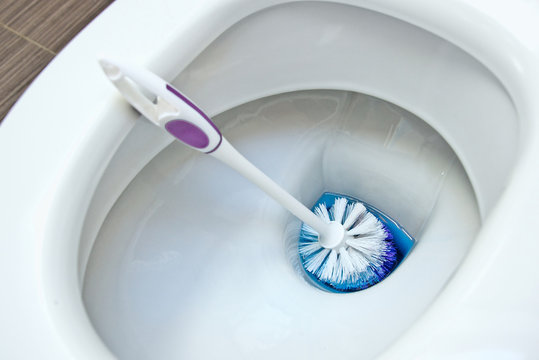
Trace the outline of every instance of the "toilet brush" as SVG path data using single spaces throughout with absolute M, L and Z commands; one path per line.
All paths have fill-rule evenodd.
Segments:
M 215 157 L 248 179 L 303 222 L 302 230 L 299 234 L 298 250 L 303 267 L 311 277 L 332 289 L 346 292 L 364 289 L 381 281 L 395 268 L 397 261 L 397 251 L 389 230 L 358 201 L 352 201 L 344 197 L 338 198 L 329 206 L 322 204 L 315 208 L 314 213 L 306 207 L 251 163 L 230 144 L 206 114 L 189 99 L 169 84 L 150 71 L 122 63 L 103 59 L 99 61 L 105 73 L 129 103 L 152 122 L 165 130 L 174 137 L 192 148 Z M 140 91 L 141 87 L 155 95 L 157 100 L 152 102 Z

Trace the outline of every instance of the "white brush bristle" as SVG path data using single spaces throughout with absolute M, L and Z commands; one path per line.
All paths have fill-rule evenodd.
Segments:
M 364 288 L 378 282 L 391 271 L 396 260 L 396 250 L 392 242 L 386 241 L 388 234 L 382 223 L 359 202 L 349 203 L 346 198 L 341 197 L 336 199 L 329 212 L 325 204 L 320 204 L 314 209 L 315 214 L 326 222 L 336 221 L 342 224 L 346 232 L 344 243 L 331 249 L 322 248 L 318 240 L 318 234 L 311 228 L 304 224 L 302 230 L 303 234 L 299 245 L 299 254 L 304 260 L 304 269 L 318 279 L 333 288 L 347 291 L 355 287 Z

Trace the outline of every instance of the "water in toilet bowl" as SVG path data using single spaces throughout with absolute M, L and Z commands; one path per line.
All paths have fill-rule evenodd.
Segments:
M 309 285 L 299 274 L 290 259 L 285 231 L 295 220 L 251 184 L 213 159 L 201 156 L 179 144 L 172 144 L 155 158 L 130 184 L 111 211 L 101 229 L 87 267 L 83 296 L 90 317 L 105 342 L 120 358 L 139 359 L 172 358 L 275 358 L 299 349 L 303 355 L 314 359 L 331 357 L 356 358 L 359 350 L 344 345 L 355 342 L 366 358 L 372 357 L 399 335 L 432 300 L 463 255 L 478 225 L 477 210 L 469 184 L 452 151 L 435 131 L 406 111 L 369 96 L 337 91 L 314 91 L 279 95 L 243 105 L 218 116 L 214 120 L 239 150 L 304 203 L 311 206 L 326 189 L 364 198 L 396 219 L 418 239 L 418 246 L 407 261 L 387 280 L 361 293 L 341 295 L 326 293 Z M 430 277 L 421 273 L 414 258 L 429 261 L 429 251 L 442 252 L 447 261 L 433 261 Z M 467 220 L 464 227 L 451 230 L 444 221 L 445 214 L 455 206 Z M 444 196 L 444 189 L 452 189 L 452 196 Z

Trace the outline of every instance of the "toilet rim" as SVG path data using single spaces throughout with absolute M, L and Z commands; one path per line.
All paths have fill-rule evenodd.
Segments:
M 98 114 L 119 110 L 113 88 L 105 86 L 95 59 L 98 51 L 108 50 L 128 55 L 137 62 L 160 70 L 163 77 L 170 78 L 170 71 L 184 67 L 208 44 L 222 32 L 245 16 L 265 8 L 291 1 L 277 0 L 256 3 L 244 0 L 229 3 L 213 0 L 193 4 L 185 1 L 168 3 L 164 7 L 145 5 L 132 9 L 126 0 L 115 3 L 64 50 L 39 77 L 13 109 L 0 130 L 0 157 L 6 174 L 17 174 L 3 181 L 1 198 L 6 200 L 2 210 L 4 237 L 12 241 L 2 243 L 2 283 L 6 284 L 6 296 L 0 300 L 9 331 L 6 335 L 8 347 L 43 357 L 66 358 L 114 358 L 94 331 L 84 311 L 76 271 L 76 244 L 63 247 L 60 253 L 50 254 L 48 244 L 61 241 L 67 244 L 80 234 L 83 218 L 79 209 L 87 205 L 98 180 L 92 175 L 102 172 L 110 155 L 131 127 L 129 109 L 125 107 L 116 124 L 102 124 L 81 109 L 92 108 Z M 539 131 L 535 119 L 539 118 L 539 104 L 534 104 L 534 95 L 539 94 L 539 43 L 533 36 L 539 28 L 534 22 L 539 10 L 523 0 L 505 4 L 493 4 L 486 1 L 463 3 L 456 1 L 441 1 L 434 7 L 429 0 L 375 2 L 350 0 L 337 2 L 362 7 L 390 15 L 416 25 L 454 43 L 485 64 L 502 82 L 512 97 L 522 125 L 520 156 L 509 185 L 483 227 L 468 256 L 446 288 L 427 312 L 386 354 L 389 359 L 398 352 L 401 358 L 431 344 L 443 344 L 444 333 L 441 329 L 434 339 L 432 330 L 440 323 L 450 323 L 449 319 L 464 318 L 473 312 L 475 304 L 488 295 L 492 308 L 503 312 L 518 304 L 531 318 L 539 315 L 531 298 L 512 299 L 510 294 L 523 291 L 522 283 L 506 284 L 507 295 L 496 289 L 500 270 L 494 265 L 500 258 L 506 267 L 527 265 L 529 284 L 539 283 L 539 270 L 533 269 L 531 260 L 524 261 L 538 249 L 521 224 L 534 219 L 533 213 L 519 211 L 538 208 L 539 200 L 533 191 L 539 179 L 534 160 L 539 152 Z M 111 36 L 105 50 L 100 41 L 112 29 L 117 28 L 117 17 L 127 13 L 135 21 L 156 26 L 139 26 L 139 33 L 126 32 Z M 76 91 L 79 95 L 58 107 L 58 90 L 50 88 L 56 82 L 65 90 L 59 92 Z M 518 238 L 519 258 L 501 255 L 514 238 Z M 181 55 L 170 44 L 179 40 L 187 45 Z M 173 29 L 171 36 L 160 42 L 153 41 L 164 33 L 164 29 Z M 502 320 L 485 319 L 485 331 Z M 443 331 L 457 331 L 465 322 Z M 66 259 L 60 264 L 52 264 L 50 259 Z M 467 19 L 467 28 L 454 20 Z M 29 340 L 36 346 L 31 349 L 23 344 Z M 126 40 L 135 37 L 139 47 Z M 47 137 L 55 137 L 55 144 L 49 144 Z M 184 14 L 172 18 L 169 13 Z

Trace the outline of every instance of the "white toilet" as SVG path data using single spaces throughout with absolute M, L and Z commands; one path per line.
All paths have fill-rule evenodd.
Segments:
M 13 359 L 323 358 L 362 359 L 510 359 L 533 358 L 539 350 L 536 339 L 539 328 L 539 269 L 536 265 L 537 237 L 530 229 L 539 214 L 539 167 L 539 75 L 538 4 L 528 1 L 335 1 L 237 0 L 135 2 L 118 0 L 72 41 L 27 90 L 0 127 L 1 187 L 1 335 L 0 358 Z M 373 288 L 352 294 L 332 294 L 312 287 L 293 266 L 294 241 L 286 237 L 294 227 L 288 215 L 255 189 L 211 158 L 197 155 L 151 125 L 126 104 L 101 71 L 96 59 L 101 55 L 127 59 L 151 69 L 189 95 L 214 118 L 237 148 L 308 206 L 325 190 L 359 196 L 392 215 L 418 240 L 414 248 L 393 274 Z

